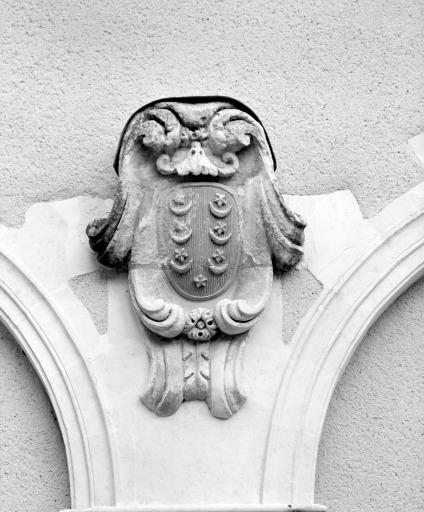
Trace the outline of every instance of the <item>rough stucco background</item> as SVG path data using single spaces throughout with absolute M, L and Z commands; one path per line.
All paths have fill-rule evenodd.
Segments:
M 68 471 L 62 436 L 50 402 L 33 368 L 16 342 L 1 324 L 0 327 L 0 500 L 0 511 L 5 512 L 53 512 L 66 508 L 70 502 Z
M 203 2 L 194 0 L 77 2 L 30 0 L 23 2 L 3 1 L 0 31 L 2 40 L 0 98 L 1 111 L 0 150 L 1 187 L 0 223 L 19 226 L 28 207 L 35 202 L 62 199 L 84 194 L 113 197 L 117 181 L 111 165 L 119 134 L 130 114 L 142 104 L 167 95 L 222 94 L 237 97 L 254 109 L 266 126 L 278 160 L 280 188 L 286 193 L 314 194 L 349 188 L 355 194 L 365 217 L 377 214 L 385 205 L 424 179 L 423 168 L 406 144 L 408 139 L 424 130 L 423 46 L 424 4 L 418 0 L 378 0 L 315 2 L 304 0 L 253 2 L 229 1 Z M 335 393 L 324 430 L 318 464 L 317 501 L 331 506 L 331 512 L 374 510 L 418 510 L 423 497 L 422 382 L 417 364 L 423 353 L 421 317 L 424 283 L 420 281 L 395 303 L 371 330 L 351 362 Z M 2 335 L 1 375 L 9 375 L 0 389 L 1 417 L 0 433 L 2 493 L 1 511 L 54 511 L 69 506 L 65 457 L 48 401 L 17 347 Z M 318 291 L 314 281 L 300 274 L 286 279 L 285 307 L 288 331 L 292 332 Z M 30 463 L 4 447 L 23 424 L 27 453 L 34 455 Z M 13 467 L 16 491 L 3 492 L 3 482 L 13 482 L 4 469 Z M 73 283 L 73 290 L 92 302 L 83 280 Z M 37 448 L 51 440 L 49 456 L 37 457 Z M 97 276 L 88 284 L 100 292 L 104 282 Z M 30 421 L 35 402 L 38 421 Z M 297 284 L 307 287 L 300 294 Z
M 389 307 L 371 328 L 356 351 L 338 385 L 332 398 L 321 438 L 316 481 L 316 501 L 328 505 L 330 512 L 391 512 L 397 511 L 422 512 L 424 499 L 424 402 L 423 398 L 424 382 L 424 325 L 422 321 L 424 279 L 421 279 L 403 294 L 393 305 Z

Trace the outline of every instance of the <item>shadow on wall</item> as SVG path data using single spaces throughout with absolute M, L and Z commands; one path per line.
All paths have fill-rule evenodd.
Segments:
M 35 371 L 18 344 L 4 326 L 0 323 L 0 359 L 1 363 L 0 382 L 0 480 L 1 484 L 0 503 L 0 511 L 39 512 L 54 512 L 71 507 L 68 470 L 65 449 L 59 426 L 49 399 Z

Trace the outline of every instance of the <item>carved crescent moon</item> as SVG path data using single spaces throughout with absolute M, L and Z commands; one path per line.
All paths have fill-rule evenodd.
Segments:
M 223 245 L 227 243 L 231 237 L 232 235 L 232 233 L 230 233 L 225 237 L 220 238 L 214 233 L 212 229 L 210 229 L 210 236 L 213 242 L 214 242 L 219 245 Z
M 175 271 L 178 273 L 182 274 L 187 273 L 190 269 L 192 265 L 193 261 L 193 259 L 192 259 L 184 265 L 177 265 L 172 259 L 169 263 L 170 267 Z
M 221 266 L 217 266 L 213 264 L 212 260 L 209 257 L 208 260 L 209 268 L 212 273 L 216 275 L 219 275 L 223 273 L 227 270 L 228 266 L 228 263 L 225 263 L 225 264 Z
M 179 236 L 174 233 L 171 230 L 170 233 L 171 237 L 173 241 L 179 244 L 183 244 L 188 241 L 192 234 L 192 230 L 193 229 L 189 228 L 189 232 L 185 235 Z
M 172 205 L 172 201 L 169 202 L 169 207 L 172 213 L 178 216 L 180 216 L 184 215 L 190 210 L 192 205 L 192 201 L 190 200 L 188 204 L 186 206 L 178 207 Z
M 220 210 L 214 207 L 212 202 L 209 202 L 210 211 L 215 217 L 220 218 L 226 217 L 230 212 L 232 208 L 232 205 L 231 205 L 225 210 Z

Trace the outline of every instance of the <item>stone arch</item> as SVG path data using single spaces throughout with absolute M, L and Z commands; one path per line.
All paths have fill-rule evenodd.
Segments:
M 406 496 L 409 510 L 420 510 L 424 491 L 420 486 L 423 475 L 421 460 L 424 446 L 424 439 L 421 434 L 423 417 L 421 380 L 424 360 L 424 325 L 422 321 L 423 276 L 395 300 L 372 325 L 355 351 L 338 383 L 330 401 L 321 435 L 316 466 L 315 500 L 328 506 L 329 510 L 353 510 L 370 511 L 402 508 Z
M 66 451 L 70 482 L 72 508 L 89 508 L 94 503 L 104 505 L 113 505 L 115 501 L 114 494 L 114 479 L 107 423 L 96 387 L 94 372 L 80 350 L 81 345 L 75 332 L 54 297 L 46 291 L 38 280 L 21 266 L 6 250 L 0 248 L 0 320 L 9 330 L 21 346 L 40 378 L 47 392 L 55 411 L 60 427 Z
M 262 486 L 262 498 L 264 503 L 278 502 L 289 497 L 292 503 L 314 503 L 315 467 L 321 433 L 330 399 L 338 381 L 358 345 L 369 328 L 391 303 L 424 274 L 424 186 L 420 185 L 388 207 L 373 223 L 381 236 L 338 279 L 334 286 L 323 291 L 319 299 L 300 325 L 292 342 L 293 351 L 289 365 L 283 377 L 274 408 L 267 444 Z

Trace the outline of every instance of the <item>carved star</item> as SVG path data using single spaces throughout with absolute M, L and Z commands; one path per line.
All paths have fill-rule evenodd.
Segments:
M 214 200 L 215 203 L 220 207 L 224 205 L 226 205 L 226 198 L 225 194 L 216 193 Z
M 188 256 L 187 252 L 185 248 L 176 248 L 174 251 L 174 256 L 175 260 L 179 261 L 180 263 L 184 263 Z
M 216 225 L 214 226 L 214 230 L 217 234 L 221 235 L 225 234 L 226 230 L 226 223 L 223 221 L 218 221 Z
M 187 227 L 188 227 L 186 223 L 181 221 L 176 221 L 174 225 L 174 228 L 175 232 L 180 233 L 182 233 L 186 231 Z
M 182 191 L 179 191 L 175 196 L 173 199 L 174 203 L 177 205 L 181 206 L 185 205 L 185 196 Z
M 216 249 L 214 252 L 212 257 L 218 264 L 225 261 L 224 250 L 222 249 Z
M 207 280 L 206 276 L 205 278 L 202 274 L 200 274 L 193 279 L 193 280 L 197 287 L 197 288 L 206 287 Z

